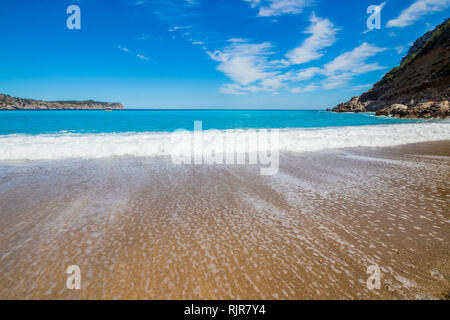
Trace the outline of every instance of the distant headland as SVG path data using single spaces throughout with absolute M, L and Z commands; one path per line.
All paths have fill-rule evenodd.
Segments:
M 101 102 L 91 100 L 81 101 L 45 101 L 29 99 L 18 98 L 3 94 L 0 94 L 0 110 L 71 110 L 92 110 L 115 109 L 124 109 L 124 107 L 121 103 L 117 103 Z
M 450 94 L 450 18 L 446 21 L 417 40 L 403 59 L 400 65 L 386 74 L 382 80 L 375 84 L 373 88 L 359 97 L 353 97 L 350 101 L 341 104 L 329 111 L 340 112 L 374 112 L 380 116 L 394 116 L 402 118 L 421 118 L 425 119 L 450 117 L 450 108 L 449 104 Z

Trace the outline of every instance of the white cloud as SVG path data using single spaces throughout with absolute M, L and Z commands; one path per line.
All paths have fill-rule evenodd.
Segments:
M 337 57 L 332 61 L 324 66 L 324 74 L 331 76 L 336 74 L 341 73 L 349 72 L 353 74 L 361 74 L 366 73 L 372 71 L 383 69 L 384 67 L 379 66 L 378 63 L 367 63 L 366 60 L 371 57 L 378 53 L 387 50 L 384 48 L 380 48 L 367 43 L 362 44 L 351 51 L 344 53 Z
M 150 59 L 143 55 L 139 54 L 136 55 L 139 59 L 149 61 Z
M 310 18 L 311 25 L 308 28 L 304 33 L 311 35 L 298 47 L 289 52 L 286 56 L 292 64 L 302 64 L 319 59 L 325 54 L 323 50 L 324 49 L 331 46 L 335 43 L 338 29 L 327 19 L 323 19 L 318 17 L 313 13 Z
M 134 55 L 131 50 L 125 47 L 123 47 L 119 45 L 117 45 L 117 48 L 126 53 Z M 149 61 L 150 59 L 147 57 L 141 54 L 136 54 L 135 56 L 140 59 L 143 60 Z
M 252 7 L 254 7 L 260 5 L 261 1 L 262 0 L 245 0 L 243 1 L 250 2 Z
M 177 26 L 173 27 L 168 30 L 169 32 L 173 32 L 179 30 L 185 30 L 190 29 L 193 27 L 191 26 Z
M 384 69 L 386 67 L 381 66 L 377 63 L 370 63 L 366 61 L 377 54 L 387 50 L 384 48 L 380 48 L 367 43 L 364 43 L 348 52 L 345 52 L 323 67 L 321 73 L 328 77 L 323 82 L 323 89 L 333 89 L 342 87 L 348 84 L 355 76 L 378 70 Z
M 290 80 L 296 82 L 309 80 L 317 76 L 325 76 L 320 86 L 316 83 L 311 84 L 303 88 L 294 88 L 290 91 L 296 93 L 303 92 L 308 92 L 317 90 L 321 88 L 326 90 L 335 89 L 347 86 L 352 79 L 359 75 L 378 70 L 385 69 L 377 63 L 369 63 L 367 60 L 377 54 L 386 50 L 386 49 L 377 47 L 367 43 L 363 43 L 363 44 L 351 50 L 340 55 L 330 62 L 326 64 L 321 68 L 313 67 L 298 71 L 294 75 Z
M 273 46 L 267 42 L 259 44 L 239 43 L 233 43 L 222 50 L 217 50 L 213 52 L 207 52 L 211 59 L 219 62 L 217 69 L 225 74 L 234 81 L 242 85 L 247 85 L 251 83 L 268 77 L 275 74 L 272 72 L 267 71 L 270 67 L 266 57 L 272 53 L 268 51 Z
M 242 86 L 236 83 L 232 83 L 234 84 L 227 84 L 221 87 L 219 90 L 220 93 L 238 95 L 246 95 L 249 93 L 254 93 L 264 91 L 271 91 L 267 89 L 267 88 L 259 86 L 254 85 L 248 86 Z
M 300 71 L 296 73 L 295 78 L 298 81 L 302 81 L 309 80 L 315 76 L 321 73 L 321 69 L 317 67 L 311 67 Z
M 350 72 L 346 72 L 346 73 L 337 74 L 328 76 L 322 83 L 322 87 L 327 90 L 339 88 L 346 86 L 349 81 L 354 77 L 354 74 Z
M 302 92 L 302 88 L 298 87 L 294 87 L 296 88 L 291 88 L 289 91 L 293 93 L 298 93 Z
M 376 62 L 370 62 L 370 58 L 388 49 L 378 47 L 367 43 L 363 43 L 352 50 L 343 53 L 324 65 L 311 67 L 299 71 L 295 66 L 319 59 L 326 54 L 325 48 L 332 46 L 336 41 L 336 37 L 338 30 L 328 19 L 321 18 L 312 14 L 310 18 L 310 25 L 304 33 L 309 35 L 300 46 L 283 55 L 287 58 L 274 57 L 273 47 L 270 42 L 252 43 L 246 39 L 234 38 L 227 40 L 227 45 L 220 50 L 208 51 L 204 46 L 203 48 L 210 58 L 218 63 L 217 69 L 224 74 L 234 82 L 223 85 L 220 89 L 221 93 L 240 95 L 258 92 L 278 93 L 282 90 L 296 93 L 309 92 L 321 89 L 333 89 L 346 87 L 356 76 L 385 68 Z M 248 0 L 255 5 L 261 5 L 264 1 Z M 310 80 L 305 85 L 299 86 L 299 82 Z
M 317 90 L 320 89 L 320 85 L 316 83 L 314 83 L 307 85 L 308 86 L 301 88 L 303 87 L 295 87 L 290 89 L 289 91 L 293 93 L 297 93 L 312 92 Z
M 424 16 L 436 12 L 442 11 L 450 6 L 450 0 L 416 0 L 413 4 L 401 12 L 401 14 L 395 19 L 388 21 L 387 28 L 396 27 L 402 28 L 411 25 L 419 19 Z
M 288 73 L 281 74 L 277 74 L 266 78 L 262 80 L 261 79 L 261 84 L 262 88 L 267 91 L 271 91 L 279 89 L 285 86 L 285 81 L 290 81 L 292 78 L 292 72 L 286 72 Z
M 243 0 L 250 3 L 252 7 L 259 7 L 258 17 L 267 17 L 278 16 L 284 14 L 298 14 L 302 12 L 304 7 L 308 5 L 310 1 L 306 0 Z
M 244 43 L 249 41 L 247 39 L 239 38 L 230 38 L 232 39 L 228 39 L 227 42 L 236 43 Z
M 220 90 L 221 93 L 240 95 L 257 92 L 268 92 L 275 93 L 282 89 L 295 93 L 309 92 L 321 89 L 327 90 L 341 88 L 347 86 L 350 81 L 359 75 L 378 70 L 384 69 L 384 67 L 368 61 L 371 57 L 388 49 L 376 47 L 370 44 L 364 43 L 350 51 L 343 53 L 322 67 L 312 67 L 301 70 L 292 70 L 283 71 L 287 66 L 268 60 L 272 46 L 270 43 L 253 44 L 236 42 L 221 50 L 213 52 L 207 52 L 211 59 L 219 62 L 217 69 L 229 77 L 234 83 L 224 85 Z M 310 80 L 318 76 L 322 78 L 303 87 L 291 87 L 294 83 Z
M 118 48 L 122 51 L 127 52 L 127 53 L 131 51 L 127 48 L 123 47 L 119 45 L 116 47 Z
M 234 83 L 232 84 L 227 84 L 223 86 L 219 89 L 219 92 L 224 94 L 241 95 L 245 95 L 248 93 L 244 91 L 243 91 L 241 86 L 238 84 Z
M 403 46 L 398 46 L 392 49 L 394 50 L 398 53 L 396 54 L 403 54 L 401 53 L 405 52 L 406 48 Z
M 272 44 L 267 42 L 258 44 L 247 43 L 245 39 L 229 39 L 232 40 L 231 44 L 221 50 L 217 50 L 213 52 L 207 52 L 211 59 L 219 62 L 218 69 L 236 83 L 224 85 L 219 92 L 240 95 L 252 92 L 273 92 L 286 86 L 285 82 L 290 81 L 293 77 L 293 72 L 289 71 L 283 73 L 278 70 L 282 65 L 278 60 L 270 61 L 267 58 L 274 53 L 271 52 Z
M 243 85 L 239 83 L 227 84 L 221 87 L 219 91 L 222 93 L 238 95 L 245 95 L 249 93 L 264 92 L 278 93 L 278 89 L 287 88 L 286 82 L 291 81 L 292 77 L 292 72 L 288 72 L 284 74 L 278 73 L 273 73 L 253 84 L 247 85 Z

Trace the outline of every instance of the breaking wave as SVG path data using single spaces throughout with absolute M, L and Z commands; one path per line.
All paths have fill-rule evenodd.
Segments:
M 175 149 L 177 154 L 184 153 L 192 154 L 192 148 L 199 148 L 199 145 L 191 145 L 189 142 L 193 136 L 193 132 L 186 132 L 172 133 L 114 133 L 92 134 L 74 134 L 68 133 L 32 135 L 17 134 L 0 136 L 0 160 L 51 160 L 77 158 L 91 159 L 123 156 L 138 157 L 170 156 Z M 305 152 L 329 149 L 360 147 L 384 147 L 431 141 L 450 140 L 450 122 L 431 122 L 385 125 L 307 129 L 279 129 L 279 142 L 274 146 L 280 151 Z M 224 150 L 224 136 L 231 131 L 204 131 L 202 149 Z M 246 139 L 248 130 L 235 130 L 237 145 Z

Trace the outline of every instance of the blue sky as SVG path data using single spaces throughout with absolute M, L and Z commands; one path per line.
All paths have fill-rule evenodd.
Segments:
M 414 40 L 449 17 L 450 0 L 340 0 L 72 0 L 13 0 L 2 1 L 0 13 L 0 32 L 2 43 L 0 54 L 0 92 L 16 96 L 47 100 L 86 99 L 122 102 L 127 108 L 224 108 L 321 109 L 331 107 L 367 90 L 390 69 L 397 65 Z M 67 6 L 77 4 L 81 9 L 81 30 L 69 30 L 66 26 Z M 381 5 L 381 29 L 368 32 L 366 22 L 370 15 L 366 12 L 369 5 Z

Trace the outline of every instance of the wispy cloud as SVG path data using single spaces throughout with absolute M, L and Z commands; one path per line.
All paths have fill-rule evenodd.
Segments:
M 322 72 L 322 70 L 318 67 L 311 67 L 306 69 L 298 71 L 295 75 L 295 80 L 298 81 L 304 81 L 312 79 L 314 77 Z
M 230 45 L 221 50 L 217 50 L 213 52 L 207 52 L 211 59 L 219 62 L 217 69 L 225 74 L 234 81 L 242 85 L 247 85 L 253 82 L 268 77 L 274 73 L 268 71 L 270 65 L 267 60 L 267 56 L 271 54 L 269 50 L 273 47 L 270 43 L 266 42 L 258 44 L 254 44 L 238 42 L 232 42 Z
M 289 89 L 290 92 L 295 93 L 299 93 L 312 92 L 317 90 L 320 89 L 320 84 L 316 83 L 312 83 L 304 87 L 296 87 Z
M 313 13 L 310 18 L 311 24 L 304 33 L 310 35 L 300 46 L 289 52 L 286 56 L 292 64 L 303 64 L 321 58 L 324 54 L 323 48 L 324 49 L 331 46 L 335 43 L 338 29 L 334 27 L 330 20 L 319 18 Z
M 355 75 L 350 72 L 344 72 L 346 73 L 342 73 L 328 76 L 322 83 L 322 88 L 328 90 L 340 88 L 345 87 L 354 76 Z
M 401 12 L 401 14 L 395 19 L 388 21 L 387 26 L 388 28 L 395 27 L 403 28 L 411 25 L 424 16 L 432 13 L 442 11 L 446 9 L 450 6 L 450 0 L 416 0 L 413 4 Z
M 144 55 L 140 54 L 135 54 L 129 49 L 120 45 L 117 45 L 117 48 L 122 51 L 126 53 L 130 54 L 142 60 L 149 61 L 150 59 Z
M 143 55 L 139 54 L 136 55 L 139 59 L 149 61 L 150 59 Z
M 238 38 L 230 38 L 232 39 L 228 39 L 227 42 L 238 43 L 243 43 L 248 42 L 248 39 Z
M 394 50 L 398 53 L 396 54 L 403 54 L 401 53 L 405 52 L 406 48 L 403 46 L 398 46 L 392 49 Z
M 311 23 L 304 33 L 310 35 L 299 47 L 290 51 L 285 55 L 287 59 L 275 60 L 277 59 L 269 59 L 274 53 L 272 50 L 273 44 L 266 42 L 257 44 L 251 43 L 246 39 L 238 38 L 234 38 L 227 40 L 230 44 L 223 49 L 212 52 L 207 52 L 210 58 L 219 62 L 217 69 L 223 73 L 236 83 L 225 85 L 220 91 L 224 93 L 243 94 L 250 92 L 257 92 L 261 91 L 274 92 L 283 88 L 288 88 L 288 83 L 308 80 L 323 72 L 322 68 L 315 67 L 300 71 L 290 70 L 295 65 L 306 63 L 313 60 L 317 60 L 325 54 L 323 49 L 332 45 L 336 40 L 336 34 L 338 30 L 329 20 L 320 18 L 313 13 L 310 18 Z M 309 86 L 308 91 L 313 88 Z
M 258 17 L 266 17 L 279 16 L 285 14 L 298 14 L 302 12 L 304 8 L 312 1 L 304 0 L 243 0 L 250 3 L 252 7 L 259 8 Z
M 131 51 L 127 48 L 123 47 L 119 45 L 116 47 L 119 48 L 121 51 L 129 53 Z
M 321 73 L 322 73 L 328 77 L 323 82 L 323 89 L 333 89 L 343 87 L 352 79 L 356 76 L 378 70 L 385 69 L 385 67 L 379 65 L 377 62 L 373 63 L 368 62 L 367 60 L 379 53 L 388 50 L 386 49 L 377 47 L 368 43 L 364 43 L 350 51 L 344 53 L 337 57 L 332 61 L 323 66 Z
M 198 13 L 198 5 L 197 5 L 199 1 L 195 0 L 131 0 L 125 0 L 129 1 L 129 5 L 136 7 L 135 9 L 141 11 L 146 10 L 150 14 L 155 16 L 162 22 L 167 25 L 177 25 L 183 20 L 187 17 L 195 17 Z
M 387 49 L 364 43 L 350 51 L 344 53 L 321 67 L 312 67 L 301 70 L 285 70 L 267 59 L 272 45 L 268 43 L 259 44 L 235 43 L 221 51 L 217 51 L 209 54 L 212 59 L 220 62 L 218 69 L 226 74 L 234 83 L 224 85 L 219 91 L 223 93 L 241 95 L 257 92 L 277 92 L 281 89 L 296 93 L 312 92 L 321 89 L 330 90 L 348 86 L 349 82 L 359 75 L 386 68 L 377 63 L 369 62 L 370 58 Z M 314 82 L 301 87 L 297 83 L 315 78 Z
M 332 61 L 324 66 L 324 73 L 328 75 L 333 75 L 339 73 L 350 72 L 354 74 L 361 74 L 385 68 L 380 66 L 379 67 L 378 63 L 368 63 L 367 59 L 375 55 L 380 52 L 384 51 L 387 49 L 377 47 L 368 43 L 364 43 L 359 46 L 348 52 L 346 52 L 337 57 Z
M 174 27 L 173 27 L 168 30 L 169 32 L 173 32 L 179 30 L 187 30 L 192 28 L 192 26 L 176 26 Z
M 333 24 L 329 19 L 317 17 L 314 13 L 310 17 L 310 24 L 303 33 L 308 35 L 300 45 L 284 54 L 275 51 L 273 44 L 269 42 L 253 43 L 246 39 L 240 38 L 232 38 L 227 40 L 227 44 L 224 48 L 210 52 L 204 48 L 210 58 L 218 63 L 217 69 L 225 74 L 233 83 L 226 84 L 220 88 L 220 92 L 228 94 L 241 95 L 258 92 L 278 93 L 284 91 L 295 93 L 311 92 L 321 89 L 328 90 L 346 87 L 353 79 L 360 75 L 385 68 L 376 62 L 371 62 L 370 59 L 379 53 L 388 50 L 368 43 L 363 43 L 349 51 L 342 53 L 330 61 L 320 66 L 314 66 L 299 70 L 298 66 L 321 58 L 327 54 L 326 49 L 332 46 L 337 40 L 337 34 L 340 29 Z M 252 1 L 253 5 L 260 5 L 263 1 Z M 278 58 L 280 54 L 285 58 Z
M 219 89 L 219 92 L 224 94 L 241 95 L 245 95 L 254 88 L 254 89 L 258 89 L 255 87 L 249 87 L 245 88 L 242 86 L 236 83 L 231 83 L 233 84 L 226 84 Z M 256 92 L 256 90 L 253 90 L 253 92 Z
M 145 34 L 138 35 L 140 36 L 134 37 L 138 40 L 147 40 L 151 38 L 151 36 L 147 34 L 143 33 Z

